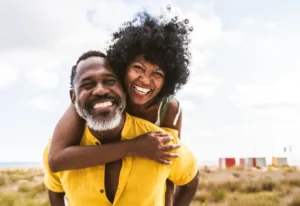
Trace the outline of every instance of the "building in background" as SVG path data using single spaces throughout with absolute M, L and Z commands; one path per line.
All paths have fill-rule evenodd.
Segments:
M 262 157 L 250 157 L 246 158 L 240 158 L 239 161 L 239 165 L 245 167 L 266 167 L 267 163 L 266 165 L 266 158 Z
M 276 167 L 288 165 L 288 161 L 287 157 L 272 157 L 272 166 Z
M 236 161 L 235 158 L 219 158 L 219 168 L 227 168 L 232 167 L 236 165 Z

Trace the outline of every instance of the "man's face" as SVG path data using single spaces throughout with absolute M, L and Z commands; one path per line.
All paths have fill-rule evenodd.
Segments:
M 77 72 L 74 79 L 74 90 L 71 90 L 71 97 L 80 116 L 85 119 L 90 128 L 97 131 L 106 131 L 111 130 L 119 126 L 126 103 L 125 95 L 120 84 L 107 60 L 101 57 L 91 57 L 78 63 L 77 68 Z

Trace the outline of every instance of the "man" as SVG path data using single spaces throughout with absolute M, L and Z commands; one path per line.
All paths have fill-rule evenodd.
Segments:
M 67 195 L 69 205 L 86 205 L 91 206 L 95 205 L 108 206 L 114 205 L 119 206 L 159 205 L 163 206 L 165 197 L 166 181 L 168 179 L 178 185 L 188 185 L 193 180 L 197 173 L 198 169 L 196 160 L 192 153 L 182 143 L 180 148 L 174 151 L 181 156 L 173 160 L 172 165 L 163 165 L 151 160 L 134 156 L 128 156 L 120 160 L 103 165 L 76 170 L 53 173 L 49 168 L 48 162 L 49 144 L 46 148 L 44 153 L 45 183 L 49 190 L 49 197 L 51 204 L 57 206 L 64 205 L 64 196 Z M 118 80 L 103 53 L 95 53 L 92 55 L 86 55 L 76 66 L 75 76 L 73 81 L 74 87 L 71 91 L 71 98 L 80 116 L 86 120 L 87 125 L 81 141 L 81 145 L 89 145 L 108 143 L 133 139 L 142 134 L 153 131 L 164 131 L 150 122 L 131 116 L 124 112 L 126 104 L 125 95 Z M 164 129 L 174 137 L 172 143 L 180 143 L 175 130 Z

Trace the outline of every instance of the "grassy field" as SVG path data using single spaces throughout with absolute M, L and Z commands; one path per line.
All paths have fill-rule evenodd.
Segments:
M 200 169 L 200 184 L 192 206 L 300 206 L 300 171 L 295 167 L 271 168 L 273 167 L 263 168 L 243 168 L 237 167 L 225 170 L 220 170 L 216 168 L 209 168 L 205 167 Z M 40 169 L 2 169 L 0 172 L 0 206 L 50 206 L 47 197 L 47 190 L 43 184 L 43 171 Z

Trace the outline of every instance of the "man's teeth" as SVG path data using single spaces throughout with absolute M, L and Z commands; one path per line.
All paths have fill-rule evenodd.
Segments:
M 107 107 L 112 106 L 112 102 L 108 101 L 109 102 L 104 102 L 95 104 L 93 107 L 95 109 L 99 108 L 103 108 Z
M 139 92 L 140 93 L 145 94 L 149 92 L 150 90 L 151 89 L 141 88 L 143 87 L 134 86 L 135 90 Z

